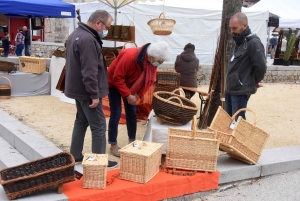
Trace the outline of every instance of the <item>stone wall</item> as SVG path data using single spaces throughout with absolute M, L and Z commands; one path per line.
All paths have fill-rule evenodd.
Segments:
M 52 56 L 52 52 L 60 46 L 64 46 L 64 44 L 63 43 L 59 43 L 43 42 L 39 42 L 33 41 L 31 45 L 31 50 L 30 52 L 32 56 L 47 58 L 50 58 Z

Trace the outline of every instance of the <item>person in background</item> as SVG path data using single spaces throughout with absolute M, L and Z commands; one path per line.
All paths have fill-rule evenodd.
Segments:
M 70 98 L 75 99 L 77 111 L 76 117 L 73 130 L 70 152 L 74 157 L 76 162 L 80 162 L 84 159 L 82 154 L 85 135 L 88 126 L 90 126 L 92 137 L 92 153 L 99 154 L 106 154 L 106 119 L 103 112 L 102 103 L 102 98 L 108 94 L 108 81 L 106 64 L 102 52 L 102 42 L 101 38 L 104 32 L 109 29 L 113 20 L 112 16 L 106 10 L 96 10 L 90 16 L 86 24 L 79 22 L 78 27 L 68 38 L 66 45 L 66 60 L 65 95 Z M 119 164 L 114 161 L 108 161 L 108 167 L 111 168 L 115 167 Z
M 181 54 L 177 56 L 175 63 L 175 69 L 178 74 L 179 72 L 181 77 L 180 82 L 180 86 L 197 88 L 198 87 L 197 74 L 199 66 L 199 60 L 194 53 L 195 47 L 193 44 L 189 43 L 185 45 L 184 50 Z M 184 89 L 183 89 L 185 93 L 186 97 L 190 99 L 195 93 L 195 92 Z
M 252 34 L 250 29 L 248 25 L 248 20 L 246 15 L 239 12 L 232 16 L 230 20 L 229 25 L 233 38 L 235 45 L 234 51 L 227 70 L 226 82 L 225 95 L 225 110 L 231 117 L 237 111 L 242 108 L 246 108 L 249 99 L 251 95 L 256 93 L 258 87 L 261 87 L 260 81 L 263 80 L 267 68 L 266 63 L 264 46 L 256 34 Z M 242 116 L 242 118 L 246 119 L 245 112 L 240 112 L 237 116 Z
M 118 125 L 121 115 L 122 108 L 121 103 L 121 99 L 123 100 L 126 116 L 126 123 L 129 143 L 135 141 L 136 137 L 137 124 L 136 111 L 136 106 L 135 104 L 138 99 L 143 97 L 146 92 L 155 81 L 157 68 L 160 65 L 165 61 L 169 60 L 171 56 L 171 51 L 169 45 L 163 41 L 146 44 L 138 48 L 131 48 L 123 49 L 115 60 L 111 64 L 108 69 L 109 92 L 110 118 L 108 128 L 108 143 L 111 144 L 110 153 L 115 156 L 119 157 L 120 155 L 118 151 L 120 149 L 117 143 L 118 129 Z
M 19 57 L 20 56 L 22 56 L 22 52 L 24 48 L 24 43 L 25 37 L 23 31 L 22 33 L 22 29 L 19 29 L 17 34 L 15 38 L 16 51 L 16 55 Z
M 5 35 L 2 39 L 2 46 L 4 50 L 4 57 L 8 57 L 10 44 L 9 35 L 6 31 L 4 34 Z
M 286 50 L 287 41 L 285 37 L 286 36 L 283 36 L 281 46 L 281 54 L 284 54 Z
M 24 34 L 25 38 L 24 42 L 25 48 L 25 56 L 30 56 L 30 47 L 31 43 L 30 34 L 30 30 L 28 30 L 26 26 L 23 26 L 22 30 Z
M 270 44 L 271 48 L 270 53 L 270 58 L 273 59 L 276 51 L 277 43 L 278 39 L 274 34 L 273 36 L 270 40 Z

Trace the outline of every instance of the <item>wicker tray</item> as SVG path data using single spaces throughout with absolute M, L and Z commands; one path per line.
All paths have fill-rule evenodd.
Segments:
M 187 123 L 192 120 L 193 116 L 197 113 L 198 109 L 198 108 L 193 102 L 186 98 L 176 94 L 172 92 L 159 91 L 154 93 L 152 103 L 153 109 L 157 117 L 161 118 L 164 121 L 174 125 L 183 125 Z
M 93 154 L 89 153 L 88 155 L 87 152 L 84 156 L 82 164 L 83 168 L 83 176 L 84 174 L 83 181 L 83 188 L 90 188 L 105 189 L 106 187 L 107 163 L 108 165 L 108 155 L 106 154 Z
M 137 140 L 119 150 L 120 156 L 120 179 L 128 180 L 140 183 L 146 183 L 156 175 L 159 171 L 159 167 L 161 163 L 161 159 L 162 151 L 163 144 L 159 143 L 146 142 Z M 132 146 L 136 144 L 139 146 Z
M 174 72 L 157 72 L 156 77 L 156 81 L 155 92 L 160 91 L 165 91 L 170 92 L 174 91 L 174 90 L 179 88 L 180 82 L 180 73 Z
M 7 72 L 9 73 L 14 70 L 14 63 L 6 61 L 0 61 L 0 72 Z
M 0 76 L 0 78 L 3 78 L 7 80 L 9 84 L 8 85 L 6 84 L 0 84 L 0 99 L 9 99 L 11 96 L 11 92 L 12 84 L 10 80 L 6 77 L 4 76 Z
M 169 132 L 168 137 L 166 157 L 166 167 L 171 168 L 190 170 L 204 171 L 208 172 L 212 172 L 216 171 L 219 147 L 219 140 L 216 139 L 216 132 L 204 131 L 196 131 L 196 117 L 194 115 L 192 125 L 192 130 L 186 130 L 171 128 L 169 126 Z
M 30 73 L 41 74 L 45 72 L 46 70 L 46 58 L 31 57 L 25 56 L 20 56 L 19 59 L 19 71 L 22 72 L 26 72 Z
M 231 118 L 220 106 L 209 128 L 217 132 L 217 137 L 220 141 L 220 148 L 228 153 L 228 155 L 249 164 L 256 164 L 259 158 L 269 136 L 269 134 L 256 126 L 257 120 L 256 114 L 251 110 L 246 108 L 238 110 Z M 249 111 L 253 113 L 255 117 L 254 123 L 250 123 L 240 117 L 238 119 L 234 128 L 233 129 L 229 128 L 230 124 L 241 111 Z
M 10 199 L 14 199 L 38 191 L 45 189 L 56 187 L 64 183 L 74 181 L 74 167 L 75 163 L 74 158 L 71 154 L 66 152 L 64 152 L 45 158 L 40 159 L 17 166 L 4 169 L 0 171 L 0 181 L 9 200 Z
M 163 11 L 159 16 L 159 18 L 156 18 L 149 21 L 148 22 L 147 24 L 149 25 L 153 33 L 153 34 L 158 35 L 170 35 L 172 33 L 174 25 L 175 25 L 176 21 L 172 19 L 166 19 Z

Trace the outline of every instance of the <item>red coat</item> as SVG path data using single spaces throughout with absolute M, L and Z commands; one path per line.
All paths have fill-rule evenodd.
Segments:
M 122 97 L 126 97 L 130 95 L 131 94 L 130 89 L 130 88 L 139 77 L 141 75 L 142 71 L 141 66 L 136 62 L 136 58 L 141 48 L 129 48 L 121 51 L 117 58 L 116 58 L 108 68 L 108 77 L 109 87 L 118 89 Z M 143 97 L 146 92 L 153 83 L 154 83 L 156 75 L 157 68 L 156 66 L 152 66 L 153 65 L 148 62 L 144 62 L 144 65 L 148 65 L 151 66 L 152 74 L 153 75 L 151 78 L 151 83 L 147 86 L 142 86 L 140 90 L 136 93 L 141 97 Z

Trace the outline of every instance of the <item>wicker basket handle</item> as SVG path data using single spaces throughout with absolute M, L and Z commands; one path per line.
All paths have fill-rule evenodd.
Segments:
M 128 43 L 132 43 L 137 47 L 138 47 L 136 43 L 133 41 L 128 41 L 126 42 L 125 42 L 122 49 L 125 49 L 126 44 Z
M 256 126 L 257 122 L 257 116 L 255 112 L 250 109 L 246 108 L 241 108 L 243 109 L 239 109 L 232 117 L 232 120 L 236 119 L 235 118 L 240 112 L 245 111 L 249 111 L 253 113 L 255 118 L 253 125 Z
M 179 95 L 180 95 L 180 91 L 183 95 L 182 97 L 185 97 L 185 93 L 182 88 L 178 88 L 172 91 L 172 93 L 174 93 L 178 91 L 179 91 Z
M 172 96 L 168 98 L 167 101 L 170 101 L 172 99 L 177 99 L 179 101 L 181 108 L 183 105 L 183 104 L 180 98 L 176 96 Z
M 115 58 L 116 58 L 116 54 L 115 56 L 114 52 L 111 52 L 107 53 L 107 55 L 104 56 L 105 59 L 112 58 L 114 57 Z M 108 54 L 110 54 L 114 55 L 113 56 L 113 57 L 112 56 L 108 56 Z
M 165 19 L 165 15 L 163 11 L 159 16 L 160 19 L 162 15 L 164 20 Z
M 194 140 L 196 132 L 196 127 L 197 119 L 196 115 L 194 115 L 192 121 L 191 129 L 192 131 L 192 136 L 190 140 Z
M 9 83 L 10 87 L 12 87 L 12 83 L 11 82 L 8 78 L 4 76 L 0 76 L 0 78 L 5 78 Z

